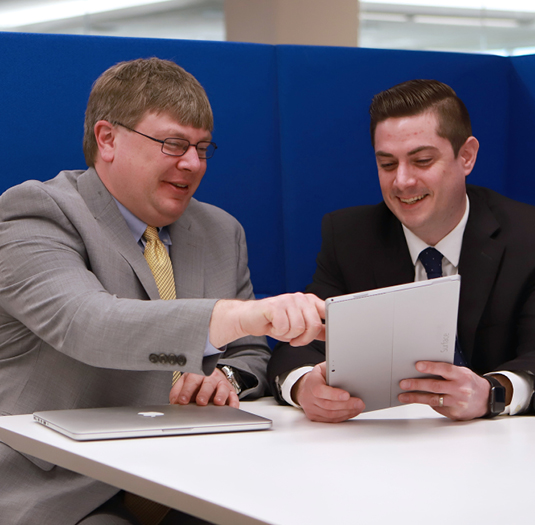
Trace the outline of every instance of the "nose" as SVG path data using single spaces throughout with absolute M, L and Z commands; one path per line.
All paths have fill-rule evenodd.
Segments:
M 412 186 L 416 184 L 416 179 L 413 172 L 410 167 L 404 163 L 400 163 L 397 168 L 395 177 L 394 184 L 398 189 L 403 190 Z
M 201 164 L 201 160 L 198 155 L 195 145 L 190 145 L 188 149 L 185 154 L 178 158 L 177 166 L 181 169 L 186 169 L 191 171 L 195 171 L 199 169 Z

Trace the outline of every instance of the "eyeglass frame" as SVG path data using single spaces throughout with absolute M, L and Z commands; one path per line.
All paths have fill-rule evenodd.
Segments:
M 122 127 L 126 129 L 149 139 L 153 141 L 161 144 L 161 152 L 168 156 L 177 157 L 181 157 L 185 155 L 191 146 L 195 147 L 197 154 L 200 159 L 204 160 L 212 158 L 214 154 L 217 147 L 216 143 L 209 141 L 200 141 L 195 144 L 191 143 L 189 140 L 179 137 L 169 137 L 163 140 L 157 139 L 138 131 L 123 124 L 119 122 L 114 122 L 114 124 Z M 184 153 L 179 155 L 167 153 L 163 150 L 167 140 L 179 140 L 184 142 L 188 144 L 187 148 L 185 149 Z M 199 155 L 198 144 L 206 143 L 214 147 L 212 154 L 208 157 L 202 157 Z

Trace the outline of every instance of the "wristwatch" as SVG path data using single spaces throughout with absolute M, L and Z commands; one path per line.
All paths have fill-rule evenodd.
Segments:
M 227 365 L 218 366 L 218 367 L 225 375 L 230 384 L 232 385 L 238 395 L 241 393 L 242 389 L 239 382 L 239 375 L 237 371 L 234 371 L 234 369 Z
M 488 418 L 492 418 L 500 414 L 505 409 L 506 403 L 506 389 L 495 377 L 491 376 L 483 376 L 490 384 L 490 389 L 488 403 L 488 409 L 487 413 L 484 417 Z

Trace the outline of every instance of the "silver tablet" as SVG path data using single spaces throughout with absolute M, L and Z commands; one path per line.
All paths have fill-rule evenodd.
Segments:
M 261 430 L 272 428 L 272 421 L 245 411 L 227 406 L 201 406 L 191 404 L 187 405 L 158 405 L 139 407 L 115 407 L 45 411 L 33 413 L 34 420 L 73 439 L 80 441 L 193 434 Z
M 452 363 L 454 358 L 460 283 L 460 276 L 456 275 L 331 298 L 326 301 L 326 357 L 327 383 L 345 390 L 364 401 L 368 411 L 400 405 L 397 397 L 402 391 L 399 386 L 400 379 L 422 377 L 415 369 L 415 363 L 420 360 L 437 361 Z

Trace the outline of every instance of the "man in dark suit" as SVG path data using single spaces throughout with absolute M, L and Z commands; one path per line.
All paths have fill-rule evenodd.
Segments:
M 513 201 L 485 188 L 466 186 L 465 180 L 475 165 L 479 145 L 471 130 L 469 115 L 463 103 L 449 86 L 433 80 L 415 80 L 400 84 L 375 96 L 370 107 L 372 140 L 384 202 L 374 206 L 364 206 L 339 210 L 325 216 L 322 227 L 323 241 L 313 282 L 306 290 L 323 298 L 427 279 L 427 268 L 420 252 L 432 250 L 441 259 L 442 275 L 460 274 L 462 278 L 457 338 L 467 366 L 433 362 L 420 362 L 415 365 L 419 372 L 435 375 L 441 379 L 405 379 L 399 385 L 407 392 L 399 395 L 400 402 L 428 404 L 438 412 L 454 420 L 465 420 L 504 413 L 513 415 L 526 412 L 530 407 L 535 369 L 535 246 L 535 207 Z M 281 343 L 276 347 L 267 372 L 273 392 L 279 402 L 301 407 L 311 420 L 337 422 L 356 416 L 365 409 L 363 401 L 342 390 L 325 385 L 325 343 L 315 342 L 297 349 Z

